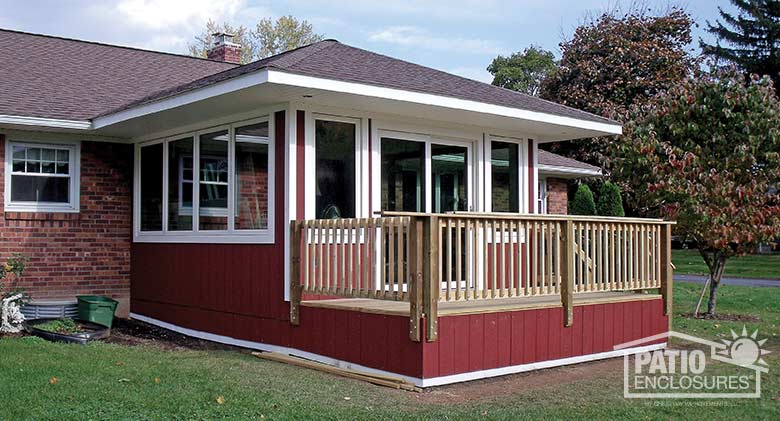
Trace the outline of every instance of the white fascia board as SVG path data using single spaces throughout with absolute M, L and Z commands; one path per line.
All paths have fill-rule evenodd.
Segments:
M 265 68 L 260 70 L 200 88 L 184 92 L 175 96 L 144 104 L 106 115 L 98 117 L 93 120 L 94 129 L 98 129 L 135 118 L 175 108 L 210 98 L 229 93 L 268 82 L 268 72 Z
M 538 167 L 538 171 L 543 174 L 565 175 L 578 177 L 597 176 L 602 176 L 603 174 L 601 170 L 580 169 L 578 168 L 558 166 L 544 165 L 540 164 Z
M 92 124 L 90 121 L 76 120 L 56 119 L 26 116 L 6 115 L 0 115 L 0 124 L 46 127 L 55 128 L 81 130 L 88 130 L 92 128 Z
M 339 92 L 421 104 L 521 119 L 595 131 L 599 131 L 605 134 L 622 134 L 622 126 L 618 124 L 610 124 L 572 118 L 479 102 L 437 95 L 351 82 L 301 75 L 274 70 L 268 70 L 268 82 L 278 84 Z

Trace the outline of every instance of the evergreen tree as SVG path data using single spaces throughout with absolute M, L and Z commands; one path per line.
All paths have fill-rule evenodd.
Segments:
M 733 63 L 746 73 L 761 75 L 768 75 L 773 80 L 776 92 L 780 89 L 780 0 L 730 0 L 732 4 L 738 8 L 738 12 L 734 14 L 727 13 L 722 8 L 718 8 L 721 19 L 712 24 L 707 21 L 707 30 L 719 39 L 714 45 L 709 45 L 700 39 L 700 45 L 704 53 L 710 56 Z M 727 46 L 721 45 L 723 41 Z
M 569 206 L 569 213 L 575 215 L 596 215 L 596 208 L 594 199 L 591 189 L 585 184 L 580 184 L 572 201 Z
M 622 204 L 622 199 L 620 189 L 616 184 L 609 182 L 605 182 L 600 189 L 596 206 L 598 215 L 605 216 L 623 217 L 625 214 Z

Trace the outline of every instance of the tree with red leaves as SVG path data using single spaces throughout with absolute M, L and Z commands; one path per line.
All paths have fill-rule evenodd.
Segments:
M 780 179 L 780 105 L 769 77 L 747 79 L 735 69 L 698 73 L 673 87 L 644 105 L 635 107 L 628 113 L 622 141 L 614 143 L 609 151 L 614 160 L 609 168 L 616 179 L 633 186 L 635 204 L 647 214 L 660 215 L 678 221 L 674 233 L 695 239 L 702 257 L 709 269 L 709 288 L 708 315 L 715 315 L 716 295 L 727 260 L 731 257 L 753 252 L 757 245 L 780 238 L 780 195 L 777 190 Z

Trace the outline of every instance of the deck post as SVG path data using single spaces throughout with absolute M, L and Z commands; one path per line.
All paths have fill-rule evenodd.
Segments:
M 297 221 L 291 221 L 290 224 L 290 310 L 290 323 L 296 326 L 300 324 L 300 309 L 302 290 L 300 280 L 301 260 L 300 256 L 301 248 L 301 240 L 300 229 L 303 225 Z
M 665 224 L 662 226 L 661 245 L 661 251 L 660 262 L 658 262 L 661 266 L 661 294 L 663 298 L 663 313 L 669 317 L 671 327 L 673 277 L 672 258 L 671 244 L 672 224 Z
M 409 254 L 408 269 L 408 276 L 410 312 L 410 326 L 409 335 L 411 340 L 415 342 L 421 342 L 421 320 L 423 317 L 423 269 L 422 265 L 424 261 L 423 256 L 423 222 L 420 217 L 410 217 L 409 228 L 409 236 L 407 245 Z
M 566 251 L 561 261 L 561 269 L 562 280 L 560 289 L 562 306 L 564 314 L 564 327 L 571 327 L 573 324 L 573 296 L 575 271 L 574 224 L 572 220 L 567 220 L 565 234 L 561 240 L 563 249 Z
M 424 247 L 423 254 L 423 311 L 425 316 L 426 326 L 426 340 L 429 342 L 435 342 L 438 337 L 438 295 L 441 287 L 439 283 L 439 223 L 438 216 L 434 215 L 426 215 L 423 221 L 423 241 Z

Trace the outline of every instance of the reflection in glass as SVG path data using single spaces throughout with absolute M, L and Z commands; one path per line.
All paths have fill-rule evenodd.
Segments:
M 316 218 L 326 219 L 337 218 L 355 218 L 355 168 L 355 149 L 356 125 L 350 123 L 321 120 L 316 120 L 315 129 L 315 154 L 316 158 L 315 171 L 315 193 L 316 197 L 315 204 Z
M 423 194 L 424 190 L 424 161 L 425 143 L 389 138 L 381 138 L 381 186 L 382 210 L 397 211 L 424 212 Z
M 519 212 L 519 168 L 518 145 L 513 143 L 497 142 L 495 141 L 491 143 L 491 158 L 492 212 Z
M 467 184 L 467 147 L 431 144 L 431 171 L 433 187 L 432 192 L 433 196 L 432 200 L 433 212 L 438 213 L 454 211 L 468 211 Z
M 227 226 L 228 166 L 228 130 L 221 131 L 200 136 L 199 159 L 199 230 L 226 230 Z
M 194 181 L 193 174 L 193 138 L 186 138 L 170 142 L 168 146 L 169 150 L 168 163 L 169 168 L 168 183 L 168 231 L 187 231 L 192 230 L 192 215 L 193 185 Z
M 236 206 L 235 229 L 239 230 L 250 229 L 268 229 L 268 122 L 263 122 L 257 124 L 236 128 L 235 133 L 236 137 L 235 144 L 236 183 L 235 188 Z
M 159 143 L 154 145 L 146 146 L 141 148 L 140 195 L 140 227 L 141 231 L 162 231 L 162 212 L 163 198 L 162 194 L 163 166 L 163 144 Z

